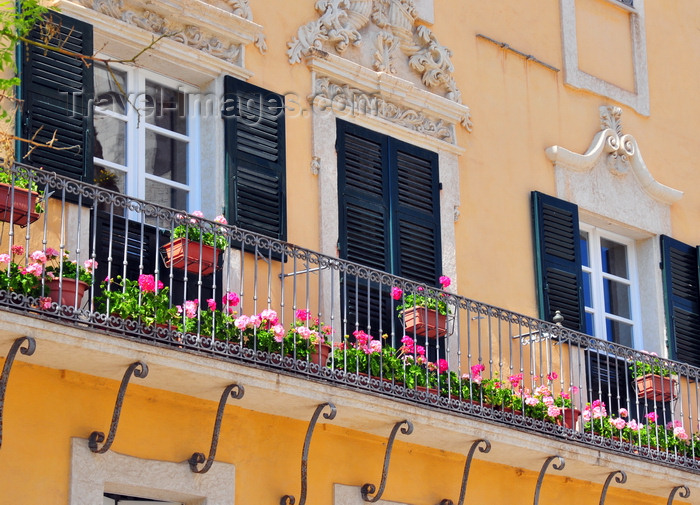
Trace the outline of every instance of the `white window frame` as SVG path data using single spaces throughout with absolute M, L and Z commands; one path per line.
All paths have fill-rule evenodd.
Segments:
M 593 334 L 598 338 L 607 340 L 606 329 L 606 319 L 609 319 L 631 324 L 632 328 L 632 348 L 639 349 L 642 342 L 642 327 L 640 295 L 635 241 L 630 238 L 580 221 L 579 226 L 581 232 L 587 233 L 589 250 L 588 252 L 589 266 L 582 265 L 583 272 L 590 274 L 591 286 L 591 299 L 592 307 L 585 306 L 585 313 L 593 315 Z M 610 279 L 630 285 L 630 319 L 606 313 L 604 307 L 603 279 Z M 601 239 L 607 239 L 626 246 L 627 264 L 629 279 L 624 279 L 611 274 L 603 273 L 600 251 Z
M 126 122 L 126 133 L 125 166 L 95 157 L 93 158 L 94 166 L 126 173 L 126 194 L 135 198 L 146 199 L 146 181 L 150 180 L 165 184 L 174 188 L 184 190 L 188 192 L 186 211 L 200 209 L 201 200 L 200 181 L 200 116 L 196 100 L 191 97 L 199 92 L 199 88 L 145 69 L 110 62 L 110 67 L 126 74 L 126 93 L 129 98 L 126 104 L 126 114 L 124 115 L 95 106 L 95 113 Z M 187 134 L 183 135 L 148 123 L 144 117 L 140 117 L 137 108 L 144 107 L 146 80 L 183 92 L 187 95 Z M 146 173 L 146 131 L 152 131 L 165 136 L 188 143 L 187 156 L 187 184 L 165 179 Z

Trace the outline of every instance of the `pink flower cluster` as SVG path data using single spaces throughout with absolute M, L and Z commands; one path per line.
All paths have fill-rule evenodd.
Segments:
M 589 404 L 587 404 L 582 412 L 582 416 L 583 420 L 587 422 L 593 419 L 601 419 L 607 416 L 607 411 L 605 405 L 606 404 L 599 399 Z
M 156 282 L 154 275 L 148 274 L 140 274 L 138 280 L 139 288 L 144 292 L 156 292 L 156 285 L 158 290 L 163 290 L 164 286 L 163 282 L 159 280 Z
M 269 330 L 273 333 L 275 341 L 282 342 L 286 333 L 284 327 L 279 322 L 279 318 L 275 310 L 265 309 L 259 314 L 250 316 L 242 315 L 234 320 L 234 326 L 241 331 L 244 331 L 248 329 L 259 330 Z

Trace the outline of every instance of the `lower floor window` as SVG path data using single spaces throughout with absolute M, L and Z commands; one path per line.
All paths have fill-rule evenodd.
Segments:
M 146 504 L 148 503 L 160 505 L 184 505 L 180 502 L 153 500 L 146 498 L 109 493 L 105 493 L 103 503 L 105 505 L 129 505 Z

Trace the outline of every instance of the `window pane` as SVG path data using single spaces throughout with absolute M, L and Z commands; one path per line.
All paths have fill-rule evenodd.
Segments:
M 146 193 L 145 197 L 146 201 L 155 204 L 178 209 L 187 209 L 188 198 L 188 192 L 165 184 L 150 180 L 146 180 Z
M 595 336 L 594 325 L 594 321 L 593 314 L 591 313 L 586 312 L 585 315 L 585 333 L 592 336 Z
M 187 184 L 187 143 L 164 136 L 151 131 L 146 131 L 146 173 L 176 182 Z
M 95 113 L 94 118 L 94 129 L 95 133 L 94 144 L 94 157 L 98 158 L 121 165 L 126 165 L 126 122 L 119 119 L 114 118 Z
M 620 316 L 626 318 L 630 318 L 631 311 L 630 306 L 630 290 L 629 286 L 609 279 L 603 279 L 605 302 L 605 311 L 608 313 Z
M 104 65 L 95 63 L 94 74 L 95 96 L 95 106 L 114 112 L 121 114 L 125 114 L 127 101 L 126 74 L 117 70 L 112 69 L 111 74 Z
M 146 97 L 145 95 L 146 108 L 144 115 L 148 124 L 152 124 L 184 135 L 187 134 L 186 121 L 187 108 L 186 107 L 186 95 L 178 91 L 150 81 L 146 81 Z
M 589 255 L 588 246 L 588 233 L 582 231 L 580 234 L 580 238 L 581 260 L 583 266 L 590 267 Z
M 628 278 L 627 255 L 626 246 L 601 237 L 601 250 L 602 268 L 603 272 L 609 273 L 624 278 Z
M 632 340 L 632 326 L 622 322 L 606 319 L 606 326 L 607 340 L 615 342 L 632 348 L 633 341 Z
M 584 306 L 592 308 L 591 287 L 591 274 L 588 272 L 583 272 L 583 286 L 584 302 Z

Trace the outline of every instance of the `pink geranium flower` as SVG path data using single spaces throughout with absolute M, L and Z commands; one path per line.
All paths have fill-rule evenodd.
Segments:
M 396 287 L 392 287 L 391 292 L 391 297 L 395 300 L 400 300 L 403 294 L 403 290 L 400 288 Z
M 451 281 L 450 277 L 446 276 L 440 276 L 439 281 L 443 288 L 450 286 L 451 282 Z

